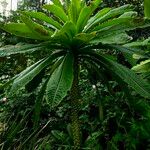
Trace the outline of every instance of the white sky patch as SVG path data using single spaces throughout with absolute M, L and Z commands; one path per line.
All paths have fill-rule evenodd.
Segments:
M 10 10 L 16 10 L 17 8 L 17 0 L 0 0 L 0 13 L 3 13 L 4 9 L 2 5 L 2 1 L 3 3 L 4 1 L 7 2 L 6 8 L 6 12 L 5 12 L 7 16 L 9 14 Z
M 21 1 L 25 1 L 23 0 L 0 0 L 0 13 L 3 13 L 4 9 L 2 5 L 2 1 L 3 3 L 4 1 L 8 3 L 7 4 L 5 14 L 7 17 L 10 13 L 10 10 L 16 10 L 17 8 L 17 3 Z M 46 3 L 49 3 L 47 4 L 51 3 L 51 0 L 46 0 Z M 63 2 L 63 0 L 59 0 L 61 1 L 62 4 Z

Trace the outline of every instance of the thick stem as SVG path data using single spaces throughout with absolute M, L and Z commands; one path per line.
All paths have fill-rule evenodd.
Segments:
M 71 90 L 70 96 L 71 100 L 70 99 L 71 111 L 71 125 L 73 137 L 74 146 L 74 150 L 79 150 L 81 145 L 81 135 L 80 124 L 78 115 L 79 111 L 79 91 L 78 84 L 79 80 L 78 76 L 79 70 L 78 61 L 75 57 L 74 64 L 74 77 L 73 84 Z

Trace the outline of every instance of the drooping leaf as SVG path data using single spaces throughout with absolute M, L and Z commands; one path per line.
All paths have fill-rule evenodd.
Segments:
M 144 80 L 137 75 L 131 70 L 123 66 L 122 65 L 115 62 L 107 58 L 105 62 L 108 66 L 107 66 L 112 72 L 118 76 L 124 81 L 131 87 L 139 94 L 144 97 L 150 99 L 150 84 L 149 84 Z
M 35 39 L 42 40 L 39 36 L 30 29 L 29 29 L 27 25 L 23 23 L 10 23 L 6 24 L 2 25 L 4 26 L 0 26 L 0 28 L 10 33 L 20 37 L 30 38 L 31 39 Z
M 49 24 L 49 26 L 53 28 L 54 29 L 59 29 L 63 26 L 62 25 L 50 17 L 49 17 L 44 13 L 40 12 L 26 11 L 22 11 L 21 13 L 27 16 L 29 16 L 33 18 L 38 19 L 45 22 Z
M 110 59 L 107 55 L 101 54 L 97 54 L 94 52 L 90 51 L 88 52 L 92 59 L 92 55 L 95 60 L 96 57 L 96 63 L 98 62 L 111 72 L 113 74 L 118 76 L 131 87 L 139 94 L 144 97 L 150 99 L 150 84 L 148 83 L 137 75 L 131 70 L 120 64 L 119 64 L 116 62 Z M 83 50 L 82 53 L 84 53 Z
M 18 54 L 19 52 L 19 54 L 23 53 L 32 52 L 43 49 L 44 47 L 44 46 L 37 44 L 38 45 L 32 44 L 23 43 L 19 43 L 15 45 L 7 45 L 3 47 L 0 48 L 0 57 L 3 57 L 8 56 L 14 54 Z
M 139 50 L 139 49 L 128 47 L 127 48 L 124 44 L 123 46 L 115 44 L 110 44 L 108 45 L 107 45 L 109 49 L 114 49 L 121 52 L 125 54 L 131 54 L 132 55 L 136 53 L 137 54 L 144 55 L 144 51 Z
M 72 85 L 73 79 L 73 62 L 74 62 L 72 54 L 70 54 L 68 53 L 64 58 L 63 62 L 60 65 L 53 73 L 48 83 L 46 92 L 47 98 L 47 102 L 51 105 L 49 106 L 54 107 L 58 105 L 60 105 L 59 104 L 67 94 L 67 93 L 70 89 Z
M 110 66 L 109 66 L 113 72 L 117 75 L 123 80 L 138 93 L 142 96 L 146 98 L 150 99 L 150 84 L 149 84 L 144 80 L 135 74 L 134 72 L 127 68 L 117 63 L 110 60 L 108 60 L 110 64 Z
M 91 43 L 96 43 L 111 44 L 124 44 L 132 40 L 132 37 L 128 36 L 125 32 L 121 33 L 117 32 L 116 34 L 111 34 L 113 33 L 102 35 L 100 37 L 100 35 L 95 38 L 92 39 Z
M 63 22 L 65 23 L 68 19 L 68 17 L 62 8 L 54 4 L 50 4 L 48 5 L 44 5 L 43 8 L 46 9 L 52 13 L 57 17 Z
M 25 70 L 19 74 L 19 75 L 14 81 L 10 91 L 10 94 L 12 94 L 16 93 L 16 91 L 23 87 L 28 83 L 38 74 L 48 65 L 49 65 L 51 61 L 51 57 L 48 57 L 48 58 L 41 60 L 29 67 Z
M 45 40 L 50 39 L 52 34 L 53 34 L 53 32 L 44 28 L 45 27 L 41 25 L 31 20 L 31 19 L 24 15 L 21 15 L 21 17 L 22 21 L 26 24 L 29 29 L 33 31 L 32 32 L 36 34 L 39 38 Z

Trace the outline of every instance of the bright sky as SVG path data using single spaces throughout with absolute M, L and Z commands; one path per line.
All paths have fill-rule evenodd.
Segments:
M 2 2 L 5 1 L 8 3 L 6 9 L 6 15 L 8 15 L 8 14 L 11 9 L 11 8 L 11 6 L 13 11 L 14 10 L 18 9 L 17 8 L 17 0 L 5 0 L 0 0 L 0 10 L 1 14 L 3 11 Z M 12 1 L 12 6 L 11 5 L 11 1 Z
M 7 5 L 5 14 L 8 15 L 9 15 L 9 12 L 12 8 L 12 10 L 16 10 L 17 8 L 17 1 L 20 2 L 18 1 L 23 1 L 21 0 L 0 0 L 0 13 L 2 13 L 4 8 L 2 6 L 2 2 L 5 1 L 7 2 Z M 47 3 L 50 3 L 51 0 L 46 0 Z M 12 4 L 12 5 L 11 6 L 11 4 Z

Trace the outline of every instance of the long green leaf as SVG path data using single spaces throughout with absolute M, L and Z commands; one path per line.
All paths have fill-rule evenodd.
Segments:
M 101 2 L 101 0 L 96 0 L 92 1 L 93 2 L 89 5 L 91 6 L 85 6 L 81 11 L 79 17 L 77 21 L 77 31 L 80 32 L 82 31 L 87 23 L 88 20 L 94 11 L 99 5 Z
M 87 52 L 88 51 L 84 52 L 82 50 L 82 53 L 88 53 L 92 59 L 92 57 L 95 59 L 96 63 L 98 62 L 111 72 L 111 73 L 116 75 L 118 76 L 124 81 L 131 87 L 139 94 L 144 97 L 150 99 L 150 84 L 148 83 L 137 75 L 131 70 L 127 68 L 122 65 L 117 63 L 118 62 L 113 61 L 107 56 L 103 54 L 96 54 L 96 53 L 91 51 Z
M 44 13 L 40 12 L 26 11 L 22 11 L 21 13 L 27 16 L 29 16 L 33 18 L 38 19 L 47 23 L 49 23 L 49 26 L 53 28 L 54 29 L 59 29 L 63 26 L 62 25 L 50 17 L 49 17 Z
M 82 9 L 82 5 L 83 5 L 85 4 L 80 2 L 82 1 L 78 0 L 72 0 L 70 6 L 69 4 L 68 13 L 69 19 L 76 24 L 77 21 L 81 10 Z
M 21 73 L 20 74 L 14 81 L 10 91 L 10 94 L 13 94 L 18 90 L 24 86 L 28 83 L 38 74 L 48 65 L 49 65 L 51 61 L 51 57 L 49 57 L 45 59 L 40 61 L 35 64 L 34 64 L 30 67 L 25 70 Z
M 44 28 L 45 27 L 41 25 L 31 20 L 31 19 L 24 15 L 21 15 L 21 18 L 24 23 L 29 27 L 27 28 L 31 28 L 29 29 L 33 31 L 32 32 L 36 34 L 38 36 L 40 37 L 38 38 L 45 40 L 50 39 L 52 34 L 53 34 L 53 32 Z
M 35 34 L 31 29 L 29 29 L 27 25 L 23 23 L 9 23 L 7 24 L 1 25 L 0 28 L 8 32 L 17 36 L 22 37 L 33 39 L 43 40 L 38 36 L 37 36 L 36 32 Z
M 98 25 L 96 24 L 100 24 L 105 22 L 106 21 L 107 21 L 112 18 L 118 17 L 120 15 L 124 14 L 124 13 L 132 10 L 132 9 L 131 5 L 123 5 L 125 6 L 121 6 L 121 7 L 109 10 L 109 9 L 108 7 L 105 11 L 105 9 L 101 12 L 99 12 L 92 18 L 90 22 L 89 21 L 86 28 L 88 28 L 85 30 L 88 30 L 96 26 Z
M 112 27 L 117 25 L 124 24 L 130 22 L 132 18 L 131 17 L 129 18 L 116 18 L 108 21 L 101 24 L 96 28 L 95 27 L 96 31 L 98 28 L 99 31 L 105 28 Z
M 87 24 L 84 29 L 84 33 L 85 32 L 91 28 L 95 23 L 96 20 L 101 17 L 108 13 L 110 10 L 110 8 L 104 8 L 101 10 L 95 15 L 88 20 Z
M 131 70 L 119 64 L 108 59 L 107 60 L 109 63 L 109 67 L 110 67 L 112 72 L 113 72 L 117 75 L 123 80 L 138 93 L 142 96 L 150 99 L 150 84 L 149 84 L 144 80 L 138 76 Z
M 100 35 L 97 37 L 92 39 L 91 43 L 96 43 L 111 44 L 124 44 L 132 40 L 132 37 L 128 36 L 127 33 L 123 32 L 121 33 L 118 32 L 113 34 L 112 33 L 103 35 L 100 36 Z
M 68 17 L 62 8 L 54 4 L 50 4 L 48 5 L 44 5 L 43 8 L 46 9 L 52 13 L 62 21 L 65 23 L 68 19 Z
M 109 69 L 115 74 L 118 76 L 124 81 L 138 93 L 142 96 L 146 98 L 149 98 L 150 100 L 150 84 L 149 84 L 144 80 L 138 76 L 131 70 L 123 66 L 122 65 L 115 62 L 107 58 L 105 58 L 105 62 L 107 65 L 108 69 Z
M 111 23 L 115 25 L 109 25 L 109 21 L 108 24 L 106 23 L 105 22 L 103 26 L 103 24 L 98 26 L 97 27 L 93 29 L 93 31 L 97 31 L 97 34 L 95 38 L 93 39 L 95 43 L 98 43 L 103 41 L 103 43 L 109 43 L 110 39 L 112 39 L 114 42 L 113 38 L 113 36 L 115 40 L 119 35 L 124 34 L 124 38 L 125 36 L 127 40 L 128 39 L 127 36 L 128 35 L 124 32 L 127 31 L 132 30 L 138 27 L 139 28 L 147 27 L 150 26 L 150 21 L 148 20 L 146 20 L 134 18 L 129 21 L 123 22 L 119 24 L 119 23 L 122 19 L 123 18 L 118 19 L 120 20 L 117 24 L 112 21 Z M 118 43 L 119 45 L 119 41 L 118 39 Z M 108 38 L 109 40 L 107 40 Z M 122 38 L 121 39 L 122 41 Z M 130 38 L 129 39 L 130 41 Z
M 47 102 L 51 105 L 49 106 L 54 107 L 58 105 L 60 105 L 59 104 L 67 94 L 67 93 L 70 89 L 72 85 L 73 79 L 73 64 L 74 60 L 72 54 L 70 54 L 68 53 L 65 57 L 63 61 L 60 65 L 53 73 L 48 83 L 46 92 L 47 98 Z
M 7 45 L 3 47 L 0 48 L 0 57 L 3 57 L 8 56 L 14 54 L 18 54 L 19 52 L 19 54 L 23 53 L 32 52 L 43 49 L 44 47 L 44 46 L 37 44 L 39 45 L 31 44 L 23 43 L 19 43 L 15 45 Z
M 110 49 L 114 49 L 121 52 L 125 54 L 131 54 L 131 55 L 135 54 L 135 53 L 140 55 L 144 55 L 144 51 L 138 50 L 140 49 L 132 48 L 131 48 L 127 46 L 127 48 L 124 44 L 123 46 L 114 44 L 113 45 L 109 44 L 108 47 Z
M 99 35 L 100 34 L 106 34 L 115 32 L 115 33 L 123 31 L 128 31 L 138 28 L 142 28 L 149 27 L 150 25 L 150 20 L 146 19 L 148 20 L 144 20 L 143 18 L 132 18 L 128 21 L 124 22 L 121 23 L 120 21 L 120 24 L 117 23 L 111 26 L 109 26 L 109 25 L 103 28 L 102 29 L 103 25 L 101 25 L 101 24 L 92 29 L 91 31 L 97 31 Z

